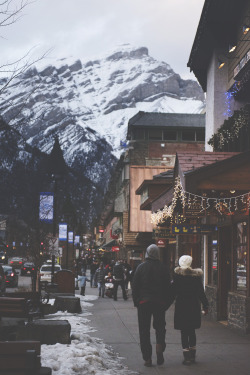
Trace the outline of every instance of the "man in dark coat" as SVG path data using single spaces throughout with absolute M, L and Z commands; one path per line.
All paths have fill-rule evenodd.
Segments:
M 204 314 L 208 314 L 208 301 L 205 294 L 202 282 L 203 271 L 200 269 L 191 269 L 192 257 L 184 254 L 179 260 L 179 267 L 175 268 L 174 272 L 173 293 L 176 301 L 175 303 L 174 328 L 181 331 L 181 337 L 184 359 L 183 364 L 188 365 L 195 362 L 196 348 L 196 338 L 195 329 L 200 328 L 201 324 L 201 302 L 203 306 Z
M 138 312 L 138 318 L 141 350 L 143 358 L 145 362 L 144 365 L 150 367 L 152 364 L 152 346 L 150 340 L 150 331 L 151 319 L 153 316 L 153 328 L 155 329 L 156 337 L 156 344 L 157 364 L 159 365 L 163 364 L 164 360 L 163 353 L 166 347 L 165 338 L 166 329 L 165 328 L 165 312 L 169 304 L 170 298 L 170 276 L 165 266 L 160 261 L 160 252 L 158 247 L 154 243 L 146 249 L 145 261 L 138 266 L 135 272 L 132 285 L 132 295 L 134 304 L 137 308 Z
M 113 297 L 114 301 L 117 301 L 117 293 L 118 287 L 120 284 L 122 291 L 124 300 L 127 300 L 127 294 L 125 288 L 125 272 L 123 267 L 119 260 L 117 261 L 113 269 L 114 288 L 114 295 Z

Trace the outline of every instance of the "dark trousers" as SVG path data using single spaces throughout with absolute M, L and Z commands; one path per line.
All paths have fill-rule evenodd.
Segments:
M 127 298 L 127 296 L 125 288 L 125 281 L 123 280 L 114 280 L 114 297 L 113 295 L 114 300 L 117 300 L 117 293 L 118 287 L 120 284 L 122 291 L 124 300 L 128 299 Z
M 81 295 L 85 296 L 85 286 L 82 286 L 81 289 L 80 293 Z
M 138 320 L 139 326 L 140 344 L 142 355 L 144 360 L 150 359 L 152 355 L 152 347 L 150 339 L 150 335 L 151 319 L 153 316 L 153 328 L 155 329 L 156 339 L 156 344 L 160 344 L 164 352 L 166 346 L 165 339 L 166 330 L 165 328 L 166 324 L 165 319 L 165 309 L 163 305 L 151 302 L 147 302 L 139 305 L 138 308 Z
M 182 347 L 183 349 L 187 349 L 191 347 L 195 347 L 196 345 L 196 336 L 195 329 L 184 329 L 186 330 L 181 330 L 181 337 Z

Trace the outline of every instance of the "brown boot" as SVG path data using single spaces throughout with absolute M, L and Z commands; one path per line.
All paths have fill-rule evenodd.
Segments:
M 182 363 L 184 364 L 182 365 L 191 365 L 190 354 L 189 349 L 184 349 L 183 352 L 184 359 Z
M 189 347 L 190 360 L 191 364 L 195 363 L 196 351 L 196 347 L 191 347 L 190 349 Z
M 152 362 L 151 358 L 147 360 L 146 361 L 145 359 L 144 366 L 149 367 L 153 366 L 152 365 Z
M 158 365 L 162 365 L 164 362 L 163 352 L 162 345 L 160 344 L 156 344 L 156 348 L 157 362 Z

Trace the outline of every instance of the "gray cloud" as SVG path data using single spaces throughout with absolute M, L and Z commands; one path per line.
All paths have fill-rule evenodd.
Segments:
M 26 8 L 22 18 L 12 26 L 0 29 L 1 35 L 0 43 L 1 53 L 1 63 L 20 57 L 32 47 L 37 46 L 36 50 L 38 55 L 52 47 L 51 59 L 70 56 L 86 59 L 104 54 L 107 50 L 111 50 L 120 44 L 129 43 L 136 46 L 144 46 L 148 47 L 150 55 L 157 59 L 164 61 L 170 64 L 172 68 L 184 78 L 192 78 L 186 66 L 195 35 L 204 1 L 197 0 L 85 0 L 37 0 Z M 14 0 L 18 4 L 19 0 Z

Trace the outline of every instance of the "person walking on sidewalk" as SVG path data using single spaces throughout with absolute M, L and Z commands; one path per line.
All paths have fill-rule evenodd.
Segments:
M 170 276 L 166 268 L 160 261 L 160 249 L 154 244 L 152 244 L 146 249 L 145 262 L 138 265 L 133 278 L 132 289 L 132 294 L 134 305 L 137 309 L 138 313 L 138 318 L 140 342 L 141 351 L 144 361 L 144 365 L 148 367 L 152 366 L 152 347 L 150 339 L 150 333 L 151 319 L 153 316 L 153 328 L 155 329 L 156 339 L 156 346 L 157 364 L 161 366 L 164 362 L 163 353 L 166 347 L 165 338 L 166 331 L 165 312 L 171 303 Z
M 179 260 L 179 267 L 175 267 L 172 287 L 173 289 L 173 296 L 175 300 L 174 328 L 181 331 L 181 339 L 184 359 L 183 364 L 185 365 L 189 365 L 195 362 L 196 350 L 196 335 L 195 330 L 201 327 L 201 303 L 202 303 L 205 316 L 208 312 L 208 301 L 205 294 L 202 282 L 203 271 L 199 268 L 195 269 L 191 269 L 192 257 L 187 255 L 182 255 Z
M 103 263 L 101 262 L 98 269 L 96 270 L 94 279 L 98 286 L 99 293 L 99 297 L 100 297 L 104 298 L 105 290 L 105 280 L 106 272 L 104 268 Z
M 80 294 L 83 296 L 85 296 L 86 281 L 90 281 L 86 276 L 85 272 L 82 272 L 81 275 L 78 276 L 77 280 L 80 281 Z
M 114 288 L 114 295 L 113 297 L 114 301 L 117 301 L 117 293 L 118 287 L 120 284 L 122 291 L 124 300 L 127 300 L 127 294 L 125 288 L 125 273 L 123 265 L 119 262 L 121 261 L 117 261 L 113 269 Z

